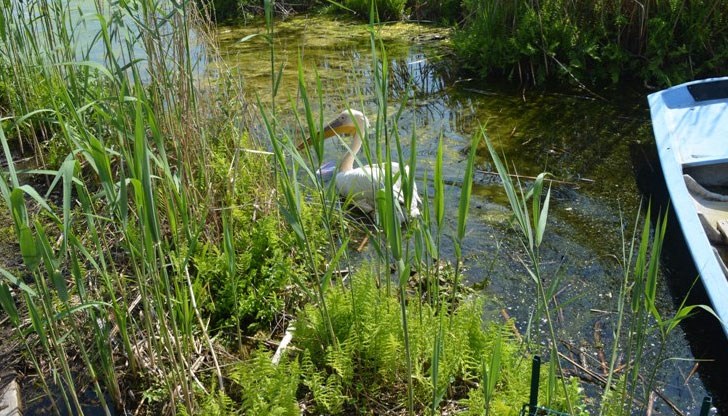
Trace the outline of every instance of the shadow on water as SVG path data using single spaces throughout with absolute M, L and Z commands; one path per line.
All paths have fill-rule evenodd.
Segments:
M 61 416 L 69 416 L 76 415 L 75 409 L 70 411 L 65 407 L 63 399 L 63 394 L 57 386 L 49 386 L 53 397 L 49 398 L 39 387 L 33 385 L 29 386 L 25 385 L 23 389 L 23 403 L 22 414 L 27 415 L 52 415 L 56 414 L 52 401 L 55 401 L 55 405 L 58 411 Z M 89 387 L 80 389 L 78 398 L 82 410 L 82 414 L 88 416 L 107 416 L 106 412 L 93 388 Z M 109 409 L 110 415 L 114 416 L 118 414 L 115 410 L 111 396 L 106 396 L 105 401 L 110 404 Z
M 639 168 L 635 174 L 640 191 L 663 211 L 668 210 L 668 228 L 663 251 L 663 272 L 676 305 L 680 304 L 687 295 L 687 304 L 698 304 L 711 305 L 700 279 L 674 211 L 670 205 L 670 201 L 663 174 L 654 144 L 634 146 L 632 152 Z M 728 342 L 720 325 L 715 317 L 701 309 L 693 316 L 685 320 L 681 326 L 684 331 L 695 359 L 704 361 L 699 363 L 699 372 L 706 389 L 712 393 L 713 401 L 720 414 L 728 414 Z

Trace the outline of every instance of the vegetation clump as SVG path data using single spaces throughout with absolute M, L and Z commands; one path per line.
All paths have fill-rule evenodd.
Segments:
M 346 283 L 348 287 L 340 285 L 327 292 L 326 298 L 337 342 L 330 341 L 327 326 L 322 320 L 320 309 L 313 305 L 303 308 L 295 322 L 295 348 L 291 348 L 280 362 L 272 363 L 270 351 L 258 350 L 246 361 L 235 366 L 229 373 L 240 391 L 229 390 L 230 395 L 241 395 L 244 411 L 255 413 L 298 414 L 302 408 L 305 414 L 346 414 L 355 413 L 402 414 L 407 402 L 407 378 L 412 377 L 415 383 L 415 414 L 422 414 L 437 408 L 447 409 L 464 414 L 474 414 L 513 415 L 517 414 L 530 388 L 530 362 L 509 326 L 483 322 L 482 305 L 475 297 L 463 302 L 450 314 L 410 298 L 407 307 L 411 319 L 408 334 L 413 352 L 414 374 L 408 374 L 404 348 L 404 336 L 397 297 L 387 293 L 386 287 L 377 287 L 373 270 L 365 267 Z M 578 381 L 573 380 L 568 383 L 571 403 L 583 401 Z M 549 400 L 548 405 L 555 409 L 566 410 L 566 400 L 558 390 Z M 234 409 L 228 398 L 220 398 L 207 406 Z M 545 383 L 541 388 L 541 397 L 549 397 Z M 549 365 L 541 368 L 543 378 L 548 375 Z M 436 328 L 443 326 L 443 334 L 438 334 Z
M 301 361 L 303 380 L 317 411 L 324 413 L 339 413 L 346 409 L 383 414 L 398 412 L 392 410 L 406 405 L 407 395 L 406 379 L 411 376 L 415 384 L 415 413 L 421 414 L 434 407 L 452 407 L 481 415 L 483 408 L 495 414 L 515 414 L 518 408 L 512 404 L 522 402 L 528 395 L 531 377 L 522 377 L 529 371 L 530 363 L 506 325 L 484 322 L 482 318 L 482 304 L 474 298 L 461 303 L 451 313 L 411 299 L 407 302 L 408 335 L 412 352 L 413 373 L 408 375 L 404 335 L 397 297 L 387 294 L 385 288 L 378 288 L 372 275 L 365 270 L 353 276 L 350 288 L 332 288 L 327 297 L 337 342 L 329 340 L 318 309 L 306 307 L 296 323 L 296 345 L 303 350 Z M 553 397 L 552 407 L 565 409 L 564 397 Z M 572 401 L 579 401 L 579 391 L 574 389 Z M 439 335 L 436 328 L 443 328 Z
M 466 18 L 454 41 L 456 52 L 462 58 L 464 67 L 481 76 L 501 75 L 526 83 L 539 84 L 552 80 L 575 81 L 588 85 L 612 85 L 622 82 L 639 81 L 651 86 L 672 85 L 698 77 L 714 76 L 725 72 L 728 59 L 728 33 L 725 22 L 728 17 L 728 10 L 723 2 L 715 0 L 687 1 L 668 1 L 654 0 L 645 2 L 617 1 L 576 2 L 559 0 L 511 2 L 498 0 L 478 1 L 464 0 L 462 4 Z

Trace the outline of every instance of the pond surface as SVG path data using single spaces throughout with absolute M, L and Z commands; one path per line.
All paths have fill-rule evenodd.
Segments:
M 598 371 L 596 331 L 609 346 L 615 323 L 616 300 L 622 277 L 621 261 L 624 238 L 630 238 L 644 193 L 660 182 L 646 99 L 626 91 L 611 99 L 603 99 L 583 92 L 522 90 L 496 83 L 470 81 L 453 78 L 446 29 L 400 23 L 379 27 L 376 32 L 386 49 L 390 72 L 388 114 L 402 110 L 398 125 L 406 158 L 410 154 L 409 139 L 413 133 L 417 135 L 417 176 L 421 195 L 426 185 L 421 178 L 432 176 L 438 140 L 442 134 L 445 148 L 445 175 L 450 195 L 447 212 L 457 213 L 459 189 L 470 139 L 483 125 L 490 139 L 528 185 L 529 178 L 547 170 L 553 175 L 551 211 L 542 250 L 544 274 L 548 282 L 558 275 L 562 286 L 556 298 L 562 310 L 557 314 L 558 336 L 564 345 L 572 345 L 572 356 L 580 362 L 579 350 L 591 368 Z M 315 16 L 302 16 L 275 23 L 275 69 L 282 65 L 282 78 L 276 99 L 282 114 L 292 107 L 303 108 L 297 92 L 297 67 L 300 58 L 309 92 L 316 90 L 317 75 L 322 89 L 321 109 L 327 121 L 347 106 L 361 109 L 370 116 L 377 114 L 370 37 L 365 25 Z M 464 252 L 466 257 L 467 279 L 490 299 L 485 313 L 498 320 L 504 312 L 517 320 L 517 327 L 524 331 L 535 303 L 536 289 L 519 260 L 526 256 L 509 222 L 510 210 L 501 186 L 493 174 L 485 147 L 480 148 Z M 249 95 L 270 103 L 271 79 L 270 51 L 262 21 L 242 27 L 220 27 L 218 34 L 224 62 L 239 71 Z M 678 328 L 668 342 L 668 356 L 680 359 L 667 362 L 661 375 L 662 392 L 688 414 L 697 414 L 704 394 L 718 395 L 719 391 L 706 391 L 700 377 L 692 374 L 695 362 L 684 333 Z M 661 314 L 668 317 L 674 313 L 674 301 L 665 282 L 659 283 Z M 325 148 L 331 159 L 337 159 L 346 149 L 333 143 Z M 675 414 L 661 400 L 657 400 L 654 414 Z M 656 354 L 657 338 L 648 346 L 647 361 Z M 454 215 L 445 234 L 453 234 L 456 219 Z

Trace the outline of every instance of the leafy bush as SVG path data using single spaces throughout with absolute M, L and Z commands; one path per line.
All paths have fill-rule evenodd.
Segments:
M 439 23 L 455 25 L 463 17 L 462 13 L 463 9 L 461 5 L 462 0 L 415 0 L 409 2 L 408 6 L 411 11 L 412 18 L 419 20 L 431 20 Z
M 361 16 L 369 18 L 372 5 L 372 1 L 374 1 L 375 10 L 380 20 L 398 20 L 402 18 L 405 10 L 406 0 L 345 0 L 341 3 Z
M 455 35 L 454 46 L 463 61 L 463 67 L 482 76 L 503 75 L 530 83 L 538 83 L 548 79 L 570 80 L 575 78 L 583 83 L 606 85 L 628 80 L 637 80 L 662 86 L 673 84 L 697 77 L 717 75 L 727 70 L 728 46 L 728 29 L 725 22 L 728 17 L 728 9 L 717 0 L 684 1 L 652 1 L 643 9 L 642 3 L 623 1 L 615 3 L 603 1 L 589 2 L 576 2 L 557 0 L 514 2 L 499 0 L 464 0 L 463 4 L 467 18 L 464 27 Z

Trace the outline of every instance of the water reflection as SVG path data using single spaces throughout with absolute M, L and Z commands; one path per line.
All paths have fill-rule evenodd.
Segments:
M 45 53 L 47 63 L 91 62 L 105 66 L 110 71 L 124 71 L 129 76 L 133 75 L 130 67 L 134 64 L 143 82 L 148 82 L 157 70 L 163 74 L 178 74 L 176 65 L 189 58 L 189 64 L 194 75 L 201 79 L 208 66 L 206 47 L 194 30 L 187 30 L 189 45 L 180 45 L 179 27 L 192 26 L 187 13 L 183 11 L 180 4 L 173 2 L 158 2 L 155 9 L 149 11 L 148 6 L 135 1 L 113 2 L 86 0 L 75 0 L 50 2 L 11 0 L 3 4 L 4 26 L 14 33 L 10 37 L 18 43 L 12 47 L 13 53 L 22 53 L 26 48 L 32 55 Z M 149 43 L 145 45 L 145 34 L 150 35 Z M 185 57 L 186 51 L 180 47 L 189 48 L 189 56 Z M 154 50 L 154 57 L 148 54 L 149 49 Z

